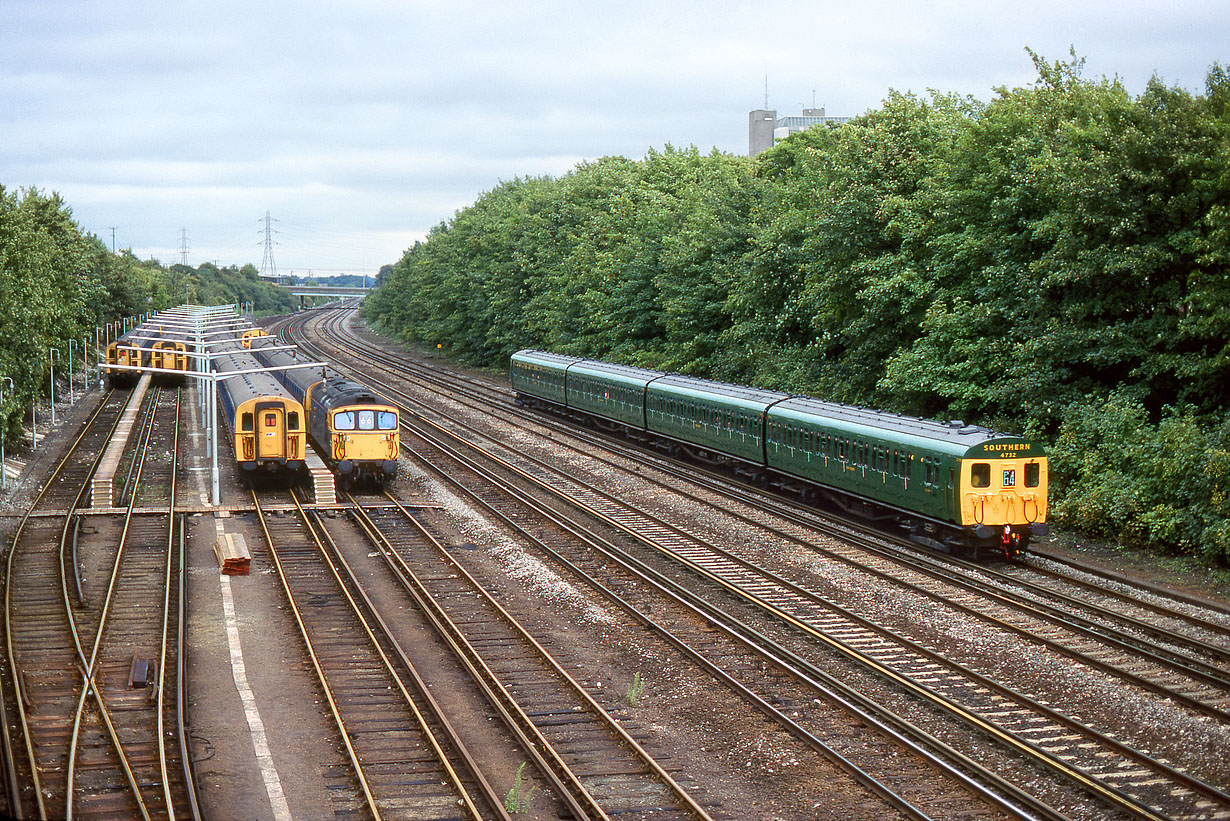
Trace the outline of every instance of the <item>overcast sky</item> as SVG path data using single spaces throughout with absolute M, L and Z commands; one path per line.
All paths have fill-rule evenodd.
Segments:
M 0 186 L 60 192 L 83 228 L 144 258 L 176 263 L 185 237 L 188 263 L 262 264 L 266 211 L 273 217 L 274 260 L 279 273 L 372 273 L 499 182 L 521 176 L 562 175 L 579 162 L 613 154 L 636 158 L 665 145 L 747 154 L 747 111 L 768 105 L 784 116 L 815 104 L 838 116 L 856 115 L 878 106 L 890 89 L 923 93 L 932 88 L 990 99 L 996 86 L 1025 86 L 1035 77 L 1026 45 L 1054 62 L 1074 46 L 1089 77 L 1116 76 L 1135 94 L 1152 76 L 1199 93 L 1212 62 L 1230 63 L 1230 4 L 1224 0 L 1153 2 L 1082 0 L 884 2 L 811 0 L 688 3 L 654 0 L 543 2 L 341 0 L 255 1 L 0 0 Z

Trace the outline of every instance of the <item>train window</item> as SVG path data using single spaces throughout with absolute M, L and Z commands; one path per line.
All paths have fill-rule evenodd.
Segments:
M 990 465 L 987 463 L 974 463 L 971 467 L 971 483 L 974 488 L 982 488 L 989 487 L 990 483 Z
M 268 413 L 264 415 L 264 421 L 263 423 L 265 427 L 277 427 L 277 415 L 273 413 Z
M 339 412 L 334 414 L 334 426 L 336 430 L 355 430 L 355 416 L 353 412 L 347 411 L 345 412 Z
M 358 411 L 358 425 L 360 430 L 375 430 L 375 411 L 368 409 Z
M 248 412 L 241 415 L 241 430 L 250 432 L 254 430 L 254 416 L 252 413 Z
M 849 439 L 842 439 L 838 441 L 837 454 L 839 459 L 844 461 L 847 457 L 849 444 Z
M 397 414 L 389 411 L 379 411 L 377 414 L 377 425 L 380 430 L 396 430 L 398 426 Z
M 291 412 L 287 414 L 287 426 L 288 430 L 300 430 L 299 415 L 297 412 Z
M 1040 483 L 1040 463 L 1028 463 L 1025 466 L 1024 477 L 1025 487 L 1038 487 Z

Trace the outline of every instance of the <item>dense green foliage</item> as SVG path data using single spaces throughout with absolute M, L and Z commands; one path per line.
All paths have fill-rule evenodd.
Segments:
M 8 191 L 0 185 L 0 338 L 0 376 L 13 379 L 12 390 L 5 379 L 0 379 L 4 395 L 0 418 L 10 444 L 15 440 L 23 415 L 27 420 L 31 401 L 48 393 L 49 348 L 58 350 L 61 364 L 70 351 L 69 340 L 75 340 L 75 356 L 80 356 L 83 344 L 93 347 L 96 329 L 109 322 L 161 310 L 184 303 L 209 304 L 249 303 L 258 310 L 286 312 L 294 305 L 289 292 L 261 280 L 253 265 L 220 269 L 208 263 L 196 269 L 180 265 L 167 268 L 154 261 L 140 261 L 128 252 L 113 255 L 97 237 L 84 233 L 73 219 L 70 207 L 56 194 L 46 195 L 36 190 Z
M 801 132 L 754 159 L 668 148 L 635 162 L 615 157 L 582 164 L 563 177 L 506 181 L 435 229 L 385 273 L 364 307 L 370 321 L 404 339 L 441 347 L 466 361 L 499 366 L 513 350 L 530 346 L 663 368 L 936 417 L 960 417 L 1041 437 L 1052 444 L 1055 509 L 1060 519 L 1094 532 L 1226 560 L 1230 555 L 1230 476 L 1230 77 L 1215 64 L 1200 95 L 1154 81 L 1136 98 L 1114 81 L 1084 79 L 1080 60 L 1050 64 L 1035 57 L 1039 78 L 1027 88 L 1000 89 L 988 104 L 956 95 L 890 94 L 881 107 L 841 127 Z

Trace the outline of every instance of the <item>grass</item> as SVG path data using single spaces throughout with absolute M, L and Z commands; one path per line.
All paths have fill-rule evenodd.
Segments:
M 633 680 L 629 685 L 626 693 L 629 704 L 636 706 L 644 694 L 646 683 L 639 671 L 634 674 Z
M 523 771 L 527 762 L 522 762 L 515 773 L 513 785 L 507 793 L 504 800 L 504 808 L 511 813 L 521 813 L 528 812 L 537 787 L 532 785 L 527 786 L 523 779 Z

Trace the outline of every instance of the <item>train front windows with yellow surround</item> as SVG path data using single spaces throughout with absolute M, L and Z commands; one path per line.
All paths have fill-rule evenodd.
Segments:
M 396 430 L 398 426 L 397 414 L 390 411 L 379 411 L 377 420 L 378 426 L 380 430 Z
M 1025 487 L 1035 488 L 1039 486 L 1040 482 L 1040 464 L 1036 462 L 1030 462 L 1025 465 L 1024 472 Z
M 254 429 L 254 415 L 249 412 L 241 413 L 241 430 L 247 432 L 252 432 Z
M 288 430 L 295 431 L 300 430 L 299 414 L 296 412 L 290 412 L 287 416 L 287 426 Z
M 353 412 L 347 411 L 335 413 L 333 418 L 335 430 L 355 430 L 355 416 Z
M 989 463 L 973 463 L 971 467 L 971 486 L 977 488 L 985 488 L 990 486 L 990 467 Z
M 358 426 L 360 430 L 375 430 L 375 412 L 372 410 L 360 410 L 358 413 Z

